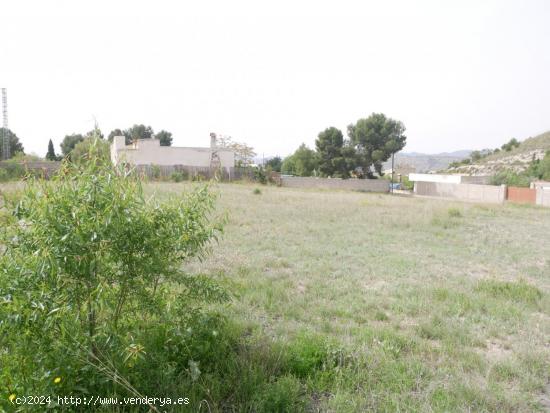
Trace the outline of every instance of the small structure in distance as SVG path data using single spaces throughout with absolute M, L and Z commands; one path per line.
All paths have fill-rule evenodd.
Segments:
M 229 170 L 235 166 L 235 152 L 231 149 L 217 147 L 216 134 L 211 133 L 210 147 L 184 147 L 160 146 L 160 140 L 154 138 L 137 140 L 129 145 L 126 145 L 124 136 L 118 136 L 114 137 L 111 147 L 111 159 L 114 165 L 124 162 L 136 166 L 154 165 L 163 166 L 177 166 L 222 169 Z

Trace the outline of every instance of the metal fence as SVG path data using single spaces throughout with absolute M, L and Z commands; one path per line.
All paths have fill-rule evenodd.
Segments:
M 49 178 L 60 168 L 61 162 L 47 161 L 24 161 L 20 162 L 10 161 L 0 161 L 0 168 L 6 171 L 11 178 L 16 178 L 21 177 L 28 173 L 45 178 Z
M 202 167 L 182 165 L 136 165 L 135 169 L 139 175 L 152 179 L 171 179 L 175 174 L 179 174 L 179 177 L 184 180 L 210 180 L 212 179 L 224 181 L 231 181 L 245 179 L 253 179 L 254 173 L 250 168 L 240 168 L 236 167 L 226 168 L 218 168 Z
M 509 186 L 507 190 L 507 200 L 511 202 L 517 203 L 521 203 L 536 204 L 536 189 Z
M 139 175 L 151 179 L 172 179 L 174 173 L 178 173 L 181 180 L 209 180 L 214 179 L 224 181 L 232 181 L 244 179 L 254 179 L 254 171 L 250 168 L 233 167 L 229 168 L 219 168 L 201 167 L 181 165 L 138 165 L 136 166 L 128 166 L 128 168 L 134 168 Z M 61 162 L 33 161 L 13 162 L 15 161 L 1 161 L 0 168 L 10 172 L 17 170 L 17 174 L 9 174 L 12 175 L 22 176 L 29 172 L 35 175 L 46 178 L 50 178 L 61 167 Z

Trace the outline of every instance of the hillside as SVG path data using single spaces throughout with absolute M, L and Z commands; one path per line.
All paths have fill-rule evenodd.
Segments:
M 492 175 L 498 172 L 506 170 L 517 172 L 522 172 L 527 169 L 532 160 L 537 159 L 542 159 L 547 151 L 550 150 L 550 130 L 540 135 L 529 138 L 523 141 L 516 147 L 509 151 L 500 150 L 470 164 L 453 167 L 448 168 L 445 172 L 452 173 L 464 173 L 474 175 Z
M 394 161 L 396 170 L 403 169 L 410 169 L 417 172 L 427 172 L 437 170 L 446 169 L 450 163 L 463 160 L 463 159 L 468 157 L 471 151 L 467 150 L 462 150 L 448 153 L 428 154 L 414 152 L 406 153 L 408 152 L 396 153 Z M 391 169 L 391 159 L 384 163 L 384 170 Z

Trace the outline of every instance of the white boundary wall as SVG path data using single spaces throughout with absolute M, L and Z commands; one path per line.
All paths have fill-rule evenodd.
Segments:
M 411 173 L 409 176 L 409 180 L 415 182 L 426 182 L 449 183 L 454 183 L 456 184 L 461 183 L 461 175 L 456 175 L 448 174 L 450 175 L 436 174 L 430 174 Z
M 507 193 L 505 185 L 498 186 L 470 184 L 439 183 L 435 182 L 415 182 L 414 187 L 415 194 L 425 196 L 442 197 L 472 202 L 489 203 L 504 203 Z
M 536 204 L 542 206 L 550 207 L 550 186 L 548 187 L 542 187 L 542 186 L 536 189 Z
M 462 184 L 466 183 L 473 184 L 488 184 L 490 177 L 488 176 L 474 176 L 455 174 L 430 174 L 411 173 L 409 176 L 409 180 L 415 182 L 428 182 L 447 183 Z

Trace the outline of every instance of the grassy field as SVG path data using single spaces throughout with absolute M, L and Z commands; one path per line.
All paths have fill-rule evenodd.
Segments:
M 141 386 L 148 385 L 147 395 L 188 397 L 192 405 L 176 411 L 249 412 L 517 412 L 550 411 L 550 209 L 513 205 L 478 205 L 430 199 L 339 191 L 303 190 L 244 184 L 218 184 L 211 188 L 218 193 L 217 214 L 228 216 L 223 235 L 206 260 L 189 262 L 185 269 L 192 274 L 205 274 L 222 284 L 233 297 L 229 303 L 210 306 L 209 314 L 222 313 L 229 322 L 215 323 L 209 317 L 187 329 L 181 343 L 192 346 L 183 353 L 160 333 L 141 336 L 146 357 L 141 368 L 153 366 L 175 372 L 163 375 L 143 370 Z M 159 199 L 191 190 L 192 184 L 150 183 L 145 190 Z M 191 354 L 188 369 L 170 356 Z M 11 192 L 24 184 L 3 184 L 1 190 Z
M 235 298 L 224 311 L 247 328 L 247 342 L 288 343 L 285 352 L 306 348 L 304 358 L 326 348 L 323 358 L 332 357 L 330 370 L 325 359 L 314 374 L 294 372 L 299 380 L 292 385 L 303 404 L 294 406 L 310 411 L 544 411 L 549 409 L 550 346 L 550 210 L 533 207 L 477 205 L 375 194 L 303 190 L 263 187 L 258 195 L 250 185 L 219 184 L 219 209 L 228 213 L 229 221 L 223 238 L 206 261 L 189 265 L 189 271 L 206 273 L 225 282 Z M 160 195 L 184 190 L 186 184 L 160 184 L 148 188 Z

